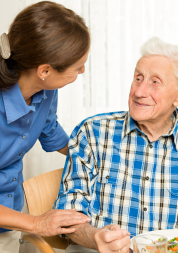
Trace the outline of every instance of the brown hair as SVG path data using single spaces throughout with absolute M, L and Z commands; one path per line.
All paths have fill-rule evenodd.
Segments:
M 63 72 L 70 66 L 76 62 L 86 53 L 90 46 L 90 35 L 83 19 L 72 11 L 59 4 L 48 1 L 43 1 L 28 7 L 21 11 L 16 17 L 10 27 L 8 34 L 9 41 L 11 49 L 11 55 L 9 59 L 5 60 L 0 56 L 0 90 L 14 85 L 20 77 L 21 73 L 30 69 L 35 68 L 42 64 L 50 64 L 53 68 L 59 72 Z

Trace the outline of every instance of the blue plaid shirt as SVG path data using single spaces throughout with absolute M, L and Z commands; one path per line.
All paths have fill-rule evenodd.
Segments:
M 119 224 L 121 228 L 126 229 L 133 235 L 154 230 L 177 228 L 178 224 L 177 216 L 178 208 L 178 135 L 177 110 L 172 114 L 173 127 L 156 141 L 150 142 L 147 136 L 141 132 L 128 112 L 118 112 L 102 114 L 86 119 L 73 130 L 69 143 L 69 150 L 63 174 L 62 181 L 58 197 L 54 205 L 55 209 L 67 209 L 76 208 L 77 211 L 81 211 L 90 217 L 92 226 L 99 228 L 109 224 Z

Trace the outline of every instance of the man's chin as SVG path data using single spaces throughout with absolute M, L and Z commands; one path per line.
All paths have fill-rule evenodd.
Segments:
M 143 111 L 141 112 L 136 113 L 138 112 L 131 113 L 133 112 L 130 112 L 130 116 L 136 121 L 138 122 L 142 121 L 146 121 L 150 119 L 149 115 L 147 114 Z

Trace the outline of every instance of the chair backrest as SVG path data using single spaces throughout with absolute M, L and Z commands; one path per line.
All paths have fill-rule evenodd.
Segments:
M 57 170 L 51 171 L 32 178 L 27 180 L 23 183 L 23 186 L 27 203 L 28 209 L 30 214 L 36 216 L 40 215 L 52 209 L 52 206 L 58 194 L 61 180 L 63 169 L 59 169 Z M 47 243 L 48 243 L 54 248 L 61 249 L 65 249 L 68 245 L 68 241 L 64 239 L 57 235 L 58 236 L 47 237 L 43 237 Z

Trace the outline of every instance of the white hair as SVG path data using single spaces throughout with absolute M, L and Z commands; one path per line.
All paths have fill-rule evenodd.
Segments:
M 146 41 L 141 48 L 140 52 L 142 57 L 145 56 L 158 55 L 165 56 L 172 60 L 175 63 L 176 71 L 175 75 L 178 80 L 178 46 L 173 44 L 167 43 L 163 41 L 157 37 L 153 37 Z

